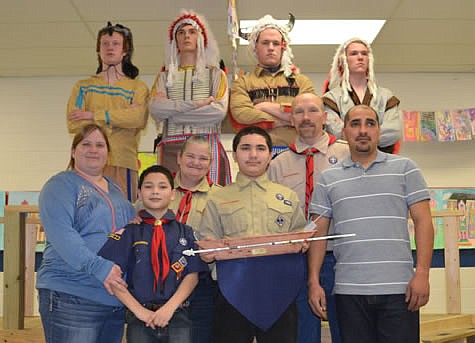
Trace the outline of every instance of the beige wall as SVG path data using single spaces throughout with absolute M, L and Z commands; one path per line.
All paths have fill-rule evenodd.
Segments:
M 60 170 L 64 169 L 68 161 L 71 138 L 66 130 L 65 117 L 66 103 L 74 83 L 79 77 L 47 77 L 45 78 L 0 78 L 0 189 L 14 191 L 39 190 L 49 177 Z M 378 74 L 378 80 L 381 85 L 390 88 L 401 100 L 402 109 L 423 110 L 437 110 L 454 108 L 475 107 L 475 73 L 470 74 Z M 439 143 L 404 143 L 401 153 L 414 159 L 422 169 L 430 186 L 439 187 L 475 186 L 475 158 L 470 158 L 475 148 L 475 140 L 467 142 Z M 141 151 L 151 151 L 156 129 L 151 119 L 141 142 Z M 326 75 L 319 74 L 311 74 L 318 92 Z M 153 76 L 147 75 L 142 78 L 148 85 L 152 86 Z M 224 143 L 229 143 L 230 138 L 226 138 Z
M 65 122 L 65 112 L 67 99 L 74 83 L 79 77 L 46 77 L 44 78 L 0 78 L 0 190 L 11 191 L 38 191 L 50 176 L 65 168 L 68 160 L 71 138 L 67 132 Z M 470 74 L 378 74 L 379 84 L 391 89 L 401 99 L 401 109 L 420 110 L 438 110 L 458 108 L 475 107 L 475 73 Z M 401 153 L 412 158 L 418 163 L 431 187 L 475 187 L 475 140 L 467 142 L 441 143 L 411 143 L 403 144 Z M 423 311 L 430 312 L 445 312 L 445 278 L 443 269 L 433 269 L 431 273 L 431 284 L 432 294 L 430 303 Z M 464 312 L 475 313 L 475 268 L 463 268 L 461 281 L 462 291 L 462 308 Z M 151 120 L 141 140 L 141 151 L 151 151 L 155 134 L 155 126 Z M 309 75 L 315 83 L 318 93 L 326 75 L 320 74 Z M 147 75 L 142 78 L 148 85 L 152 86 L 153 76 Z M 224 144 L 229 148 L 232 135 L 223 136 Z M 4 299 L 0 295 L 0 305 Z

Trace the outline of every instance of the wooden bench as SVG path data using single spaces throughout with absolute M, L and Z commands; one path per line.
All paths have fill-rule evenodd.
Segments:
M 460 328 L 447 330 L 446 332 L 441 332 L 431 336 L 427 336 L 422 339 L 422 343 L 448 343 L 446 342 L 453 343 L 475 343 L 475 327 L 471 328 Z
M 450 315 L 432 320 L 421 321 L 421 341 L 424 343 L 444 343 L 448 342 L 467 343 L 475 343 L 475 315 L 465 315 L 462 314 L 458 315 Z

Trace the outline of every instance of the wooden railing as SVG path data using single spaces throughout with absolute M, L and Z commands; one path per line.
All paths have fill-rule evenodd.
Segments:
M 436 218 L 440 217 L 443 218 L 444 234 L 444 247 L 445 267 L 446 289 L 446 310 L 448 314 L 457 314 L 461 313 L 461 299 L 460 276 L 459 245 L 459 220 L 461 216 L 465 215 L 463 211 L 445 210 L 447 211 L 432 211 L 432 217 Z
M 31 315 L 34 299 L 34 262 L 35 254 L 34 247 L 36 244 L 36 227 L 32 230 L 27 230 L 26 224 L 38 224 L 41 222 L 36 218 L 26 218 L 28 213 L 38 213 L 38 206 L 26 205 L 7 205 L 4 211 L 4 284 L 3 315 L 3 325 L 5 329 L 24 329 L 24 324 L 25 308 L 28 309 L 27 313 Z
M 34 256 L 33 265 L 25 263 L 25 256 L 31 243 L 27 242 L 26 223 L 39 223 L 26 217 L 27 213 L 38 213 L 38 206 L 5 206 L 5 216 L 3 221 L 5 225 L 4 234 L 4 285 L 3 324 L 5 329 L 24 329 L 25 305 L 27 298 L 32 298 L 33 290 L 28 289 L 25 299 L 25 285 L 26 277 L 34 266 Z M 465 214 L 461 211 L 432 211 L 433 218 L 443 217 L 445 241 L 445 257 L 447 313 L 461 313 L 460 271 L 458 238 L 459 226 L 459 217 Z

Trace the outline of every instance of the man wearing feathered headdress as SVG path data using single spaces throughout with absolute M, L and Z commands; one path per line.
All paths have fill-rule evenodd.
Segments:
M 254 71 L 247 75 L 243 75 L 233 82 L 230 100 L 231 120 L 234 128 L 238 130 L 247 126 L 256 125 L 267 130 L 271 136 L 274 145 L 286 147 L 295 141 L 296 133 L 290 121 L 291 101 L 300 93 L 314 93 L 312 82 L 305 76 L 300 74 L 292 62 L 293 55 L 291 51 L 289 33 L 293 26 L 295 18 L 291 15 L 288 25 L 282 25 L 270 15 L 264 15 L 257 23 L 249 34 L 240 33 L 241 37 L 249 40 L 249 50 L 258 63 Z
M 156 79 L 151 92 L 153 97 L 150 102 L 150 111 L 162 135 L 161 140 L 158 145 L 158 163 L 165 166 L 174 172 L 178 171 L 177 160 L 177 154 L 187 137 L 195 134 L 204 135 L 209 139 L 213 154 L 210 175 L 211 181 L 224 185 L 231 182 L 231 174 L 226 153 L 219 139 L 221 131 L 221 123 L 225 116 L 228 105 L 228 91 L 226 74 L 219 68 L 219 52 L 216 40 L 203 17 L 193 12 L 184 10 L 171 24 L 166 39 L 166 66 Z M 198 159 L 191 163 L 199 163 Z
M 96 74 L 87 79 L 79 81 L 75 84 L 68 102 L 67 113 L 67 124 L 69 132 L 75 134 L 84 126 L 93 122 L 105 128 L 110 144 L 109 160 L 103 174 L 117 181 L 131 202 L 137 200 L 138 168 L 137 152 L 141 129 L 145 128 L 148 117 L 147 107 L 149 91 L 144 82 L 136 78 L 139 72 L 138 68 L 132 64 L 131 60 L 134 50 L 132 33 L 129 28 L 119 24 L 112 25 L 109 21 L 107 25 L 98 32 L 96 47 L 99 65 Z
M 339 46 L 334 56 L 330 74 L 329 91 L 324 94 L 323 98 L 325 109 L 328 113 L 327 130 L 338 137 L 341 137 L 341 131 L 343 127 L 343 119 L 349 109 L 356 105 L 362 104 L 372 107 L 378 114 L 379 123 L 381 128 L 381 135 L 379 148 L 387 152 L 393 153 L 395 146 L 401 136 L 401 114 L 398 106 L 400 102 L 389 89 L 378 87 L 375 81 L 374 70 L 374 59 L 371 47 L 367 42 L 359 38 L 352 38 Z

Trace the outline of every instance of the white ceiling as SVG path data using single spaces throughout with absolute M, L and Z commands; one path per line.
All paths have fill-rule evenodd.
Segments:
M 134 63 L 140 68 L 141 74 L 156 74 L 163 63 L 165 35 L 170 22 L 177 16 L 181 8 L 192 8 L 205 15 L 219 43 L 222 57 L 229 67 L 231 60 L 231 46 L 226 34 L 228 0 L 15 0 L 1 0 L 0 23 L 0 77 L 79 75 L 93 74 L 97 67 L 95 44 L 97 31 L 105 25 L 108 20 L 126 25 L 133 30 L 135 49 Z M 256 19 L 268 13 L 279 19 L 285 19 L 290 11 L 299 19 L 387 19 L 386 23 L 379 35 L 373 43 L 377 72 L 475 72 L 475 0 L 469 0 L 294 0 L 235 0 L 239 19 Z M 305 72 L 327 72 L 336 46 L 327 45 L 323 46 L 294 46 L 295 63 Z M 239 47 L 238 52 L 238 64 L 248 70 L 254 63 L 247 53 L 247 47 Z M 352 33 L 348 31 L 348 38 L 352 38 Z M 326 32 L 315 32 L 317 36 Z

